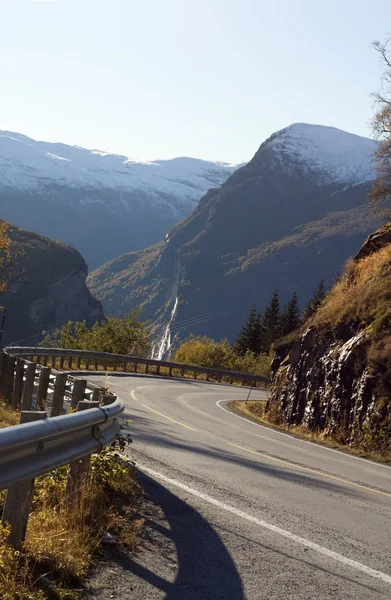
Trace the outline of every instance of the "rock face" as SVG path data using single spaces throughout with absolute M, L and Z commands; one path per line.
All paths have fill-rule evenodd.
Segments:
M 378 420 L 379 416 L 373 396 L 375 379 L 368 368 L 365 358 L 368 341 L 368 337 L 365 332 L 360 332 L 346 340 L 341 340 L 319 336 L 315 329 L 308 329 L 296 342 L 284 358 L 284 350 L 279 349 L 279 356 L 274 361 L 273 386 L 268 408 L 271 420 L 283 422 L 290 425 L 302 425 L 312 430 L 320 429 L 336 435 L 342 431 L 347 442 L 353 441 L 357 435 L 361 433 L 364 424 L 372 425 Z
M 277 344 L 276 355 L 272 365 L 273 383 L 266 413 L 272 422 L 290 425 L 301 425 L 313 431 L 318 430 L 339 440 L 366 450 L 389 452 L 391 440 L 391 358 L 390 354 L 391 328 L 391 311 L 389 305 L 391 286 L 391 238 L 388 234 L 391 230 L 391 223 L 368 237 L 353 264 L 337 283 L 316 314 L 303 329 Z
M 17 133 L 2 131 L 0 135 L 0 209 L 1 217 L 25 228 L 72 245 L 84 255 L 90 269 L 126 252 L 146 247 L 161 240 L 171 227 L 190 213 L 209 188 L 221 185 L 235 170 L 239 165 L 207 161 L 184 157 L 169 160 L 139 161 L 122 156 L 63 144 L 38 141 Z
M 366 236 L 378 226 L 365 200 L 373 177 L 371 154 L 375 148 L 375 142 L 332 128 L 301 124 L 295 124 L 276 133 L 263 143 L 251 161 L 237 171 L 218 189 L 209 190 L 191 215 L 172 229 L 164 242 L 137 253 L 128 253 L 103 265 L 89 276 L 88 286 L 102 302 L 106 313 L 122 314 L 136 305 L 142 306 L 144 317 L 152 320 L 162 332 L 170 322 L 171 340 L 185 337 L 190 333 L 234 340 L 252 304 L 263 310 L 275 289 L 279 289 L 281 302 L 286 302 L 295 290 L 303 307 L 322 278 L 330 285 L 348 257 L 354 254 Z
M 55 328 L 70 320 L 86 321 L 88 325 L 104 318 L 100 302 L 93 297 L 86 286 L 87 266 L 81 255 L 75 250 L 65 245 L 28 231 L 11 226 L 10 236 L 13 242 L 12 248 L 13 260 L 11 281 L 6 292 L 0 295 L 0 303 L 7 311 L 2 346 L 25 339 L 27 345 L 35 343 L 43 330 L 47 331 Z

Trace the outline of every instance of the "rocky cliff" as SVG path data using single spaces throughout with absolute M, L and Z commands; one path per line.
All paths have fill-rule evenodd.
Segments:
M 6 292 L 0 295 L 0 305 L 7 309 L 2 345 L 26 339 L 31 343 L 38 339 L 43 330 L 50 330 L 61 325 L 69 320 L 85 320 L 90 325 L 104 317 L 100 303 L 91 295 L 86 286 L 87 266 L 81 255 L 73 248 L 34 233 L 11 226 L 10 235 L 12 242 L 12 255 L 11 278 Z
M 276 357 L 273 363 L 273 384 L 267 412 L 270 421 L 293 425 L 301 425 L 365 450 L 386 453 L 390 450 L 391 426 L 391 223 L 368 237 L 358 254 L 347 266 L 345 271 L 316 314 L 301 331 L 282 341 L 276 346 Z

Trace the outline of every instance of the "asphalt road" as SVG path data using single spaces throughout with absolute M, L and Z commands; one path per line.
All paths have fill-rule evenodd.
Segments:
M 167 541 L 167 547 L 160 558 L 134 570 L 141 586 L 140 598 L 177 600 L 258 599 L 366 599 L 391 598 L 391 468 L 299 440 L 238 417 L 227 410 L 227 403 L 233 399 L 245 399 L 248 389 L 187 380 L 172 380 L 150 376 L 111 374 L 109 387 L 124 400 L 134 442 L 132 453 L 150 497 L 161 507 L 166 523 L 161 532 Z M 264 392 L 252 391 L 252 398 L 264 398 Z M 91 375 L 92 382 L 103 377 L 99 374 Z

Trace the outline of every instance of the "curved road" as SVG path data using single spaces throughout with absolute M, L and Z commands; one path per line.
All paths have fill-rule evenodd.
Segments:
M 245 399 L 249 389 L 187 380 L 172 380 L 151 376 L 111 374 L 108 386 L 126 403 L 126 415 L 132 419 L 133 457 L 144 478 L 147 490 L 161 500 L 168 522 L 167 535 L 175 544 L 176 566 L 157 563 L 150 573 L 141 572 L 145 582 L 144 598 L 162 598 L 181 600 L 250 599 L 366 599 L 391 598 L 391 468 L 299 440 L 234 415 L 226 407 L 231 399 Z M 102 374 L 88 374 L 92 381 L 103 380 Z M 252 391 L 252 398 L 262 398 L 266 392 Z

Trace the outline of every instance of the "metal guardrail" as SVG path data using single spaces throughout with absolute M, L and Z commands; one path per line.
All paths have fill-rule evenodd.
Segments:
M 123 402 L 104 389 L 46 366 L 42 366 L 6 351 L 0 353 L 0 393 L 16 408 L 21 408 L 20 424 L 0 429 L 0 489 L 7 489 L 7 494 L 2 519 L 11 525 L 10 543 L 16 547 L 24 540 L 33 492 L 34 478 L 64 465 L 70 465 L 67 483 L 67 495 L 72 503 L 78 500 L 78 495 L 82 486 L 87 481 L 89 456 L 114 442 L 121 430 L 118 418 L 124 409 Z M 65 414 L 69 408 L 78 412 Z
M 144 365 L 146 374 L 152 373 L 151 367 L 155 368 L 153 374 L 162 375 L 161 368 L 168 369 L 168 375 L 173 377 L 173 371 L 176 370 L 176 376 L 184 377 L 186 375 L 197 379 L 197 375 L 202 374 L 206 375 L 206 380 L 210 381 L 211 376 L 220 383 L 224 378 L 226 383 L 232 384 L 237 380 L 243 385 L 250 384 L 254 387 L 261 385 L 267 388 L 270 384 L 270 379 L 256 374 L 249 374 L 199 366 L 145 358 L 127 355 L 79 350 L 55 348 L 20 347 L 15 346 L 6 348 L 7 352 L 15 356 L 35 358 L 42 357 L 42 363 L 47 364 L 49 358 L 60 358 L 60 368 L 63 368 L 66 359 L 68 363 L 68 368 L 72 368 L 74 361 L 76 368 L 80 369 L 83 361 L 86 370 L 94 366 L 97 371 L 100 363 L 105 371 L 109 364 L 117 365 L 122 364 L 123 371 L 127 372 L 132 368 L 132 372 L 138 372 L 138 365 Z

